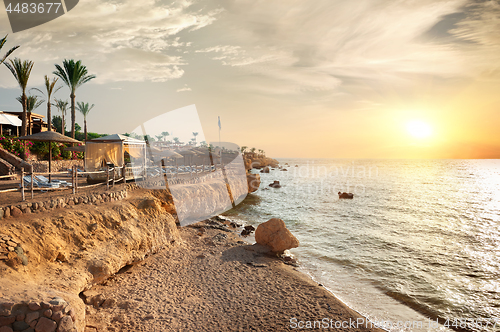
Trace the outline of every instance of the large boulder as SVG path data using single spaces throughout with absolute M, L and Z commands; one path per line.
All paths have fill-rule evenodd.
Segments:
M 276 218 L 272 218 L 264 223 L 260 224 L 257 228 L 255 232 L 255 238 L 257 243 L 268 247 L 274 252 L 280 253 L 288 249 L 295 248 L 299 246 L 299 242 L 297 238 L 287 229 L 283 220 Z
M 260 175 L 258 174 L 247 174 L 248 193 L 250 193 L 254 192 L 258 190 L 261 182 L 260 179 Z

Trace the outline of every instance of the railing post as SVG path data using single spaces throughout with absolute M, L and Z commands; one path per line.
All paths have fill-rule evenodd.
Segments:
M 76 166 L 77 165 L 73 165 L 71 170 L 72 182 L 72 193 L 75 194 L 76 192 L 76 186 L 77 178 L 75 182 Z
M 30 188 L 31 192 L 31 199 L 35 198 L 34 197 L 34 186 L 33 182 L 34 180 L 34 176 L 33 165 L 31 165 L 31 184 Z
M 115 183 L 115 168 L 117 167 L 113 167 L 112 176 L 112 186 L 114 189 Z
M 124 164 L 122 170 L 123 183 L 126 184 L 126 168 Z
M 78 191 L 78 167 L 77 165 L 73 166 L 75 167 L 75 193 L 79 192 Z
M 109 167 L 107 164 L 106 169 L 106 187 L 108 191 L 109 189 Z
M 22 197 L 22 201 L 25 201 L 25 195 L 24 188 L 25 190 L 24 183 L 24 168 L 25 167 L 21 168 L 21 187 Z

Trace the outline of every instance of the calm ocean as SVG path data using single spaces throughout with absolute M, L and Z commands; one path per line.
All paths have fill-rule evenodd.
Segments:
M 405 322 L 408 327 L 391 330 L 435 331 L 447 329 L 442 325 L 437 328 L 428 322 L 438 319 L 456 329 L 475 331 L 500 331 L 500 160 L 358 160 L 336 159 L 279 159 L 281 165 L 289 164 L 287 172 L 275 170 L 268 174 L 261 173 L 261 188 L 236 208 L 225 214 L 254 226 L 273 217 L 282 218 L 290 230 L 300 241 L 300 247 L 292 250 L 300 261 L 301 269 L 327 288 L 346 304 L 375 322 Z M 354 200 L 338 199 L 338 191 L 354 193 Z M 267 187 L 273 180 L 279 180 L 283 186 L 279 190 Z M 499 320 L 497 325 L 493 326 L 495 319 Z

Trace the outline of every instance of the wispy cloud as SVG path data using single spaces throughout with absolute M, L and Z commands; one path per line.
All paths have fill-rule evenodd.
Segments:
M 188 84 L 184 85 L 184 87 L 177 89 L 176 92 L 184 92 L 191 91 L 193 90 L 186 85 Z
M 184 73 L 182 68 L 186 63 L 181 56 L 190 43 L 180 39 L 179 33 L 198 30 L 213 23 L 221 10 L 213 10 L 202 13 L 198 10 L 191 9 L 191 1 L 176 1 L 166 5 L 156 0 L 103 2 L 98 0 L 82 1 L 69 13 L 53 21 L 32 29 L 10 35 L 9 42 L 23 45 L 14 56 L 35 61 L 35 69 L 43 67 L 45 72 L 51 72 L 55 62 L 60 62 L 65 58 L 82 59 L 89 69 L 100 78 L 93 83 L 103 83 L 119 81 L 128 81 L 137 82 L 146 81 L 161 82 L 181 77 Z M 3 21 L 2 28 L 8 29 Z
M 236 4 L 227 5 L 222 19 L 217 24 L 219 31 L 227 31 L 216 38 L 219 44 L 195 51 L 210 54 L 211 59 L 218 60 L 224 65 L 238 67 L 252 75 L 257 75 L 269 79 L 270 93 L 294 93 L 301 91 L 331 90 L 341 86 L 344 78 L 349 77 L 391 81 L 397 86 L 404 80 L 408 84 L 413 83 L 405 74 L 410 73 L 449 76 L 464 76 L 465 58 L 460 56 L 460 51 L 448 45 L 427 42 L 420 37 L 445 15 L 459 11 L 466 4 L 466 0 L 409 2 L 405 1 L 374 1 L 370 0 L 350 1 L 334 1 L 328 0 L 309 2 L 300 1 L 274 2 L 262 1 L 240 1 Z

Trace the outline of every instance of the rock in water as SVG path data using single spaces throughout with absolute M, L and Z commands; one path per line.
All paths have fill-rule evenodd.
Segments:
M 247 174 L 248 193 L 250 193 L 254 192 L 258 190 L 261 182 L 260 179 L 260 175 L 258 174 Z
M 282 252 L 288 249 L 295 248 L 299 246 L 299 242 L 297 238 L 287 229 L 283 220 L 276 218 L 272 218 L 266 222 L 259 225 L 255 232 L 255 238 L 257 243 L 264 245 L 268 247 L 274 252 Z
M 269 187 L 276 188 L 281 188 L 280 182 L 276 180 L 273 183 L 269 184 Z

